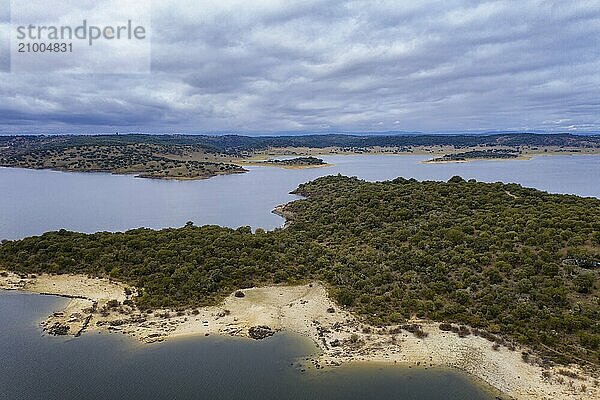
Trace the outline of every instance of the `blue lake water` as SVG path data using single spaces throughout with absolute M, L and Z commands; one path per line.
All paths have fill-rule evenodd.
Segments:
M 216 177 L 200 181 L 164 181 L 97 173 L 69 173 L 6 168 L 0 168 L 0 239 L 15 239 L 63 228 L 80 232 L 119 231 L 140 227 L 158 228 L 183 226 L 187 221 L 194 221 L 197 225 L 212 224 L 233 227 L 246 225 L 271 229 L 281 225 L 283 219 L 269 212 L 276 206 L 293 200 L 298 197 L 288 194 L 299 185 L 323 175 L 340 174 L 371 180 L 387 180 L 400 176 L 422 180 L 446 180 L 454 175 L 485 181 L 515 182 L 551 192 L 600 197 L 600 156 L 554 156 L 536 157 L 531 160 L 482 161 L 446 164 L 421 164 L 429 156 L 338 156 L 322 157 L 333 166 L 323 168 L 290 170 L 271 167 L 251 167 L 249 173 Z
M 305 339 L 296 336 L 281 334 L 262 341 L 216 337 L 191 338 L 153 345 L 140 345 L 119 334 L 88 334 L 76 339 L 42 336 L 37 322 L 64 304 L 65 300 L 54 297 L 0 291 L 0 400 L 68 400 L 72 399 L 185 400 L 314 400 L 377 400 L 382 399 L 415 400 L 492 400 L 494 396 L 458 372 L 439 369 L 413 369 L 376 365 L 354 365 L 326 371 L 312 370 L 301 373 L 298 360 L 315 352 L 315 347 Z

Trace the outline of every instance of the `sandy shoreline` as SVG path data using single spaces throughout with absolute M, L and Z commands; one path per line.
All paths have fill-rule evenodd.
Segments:
M 335 165 L 327 163 L 314 165 L 290 165 L 271 163 L 266 162 L 266 158 L 265 161 L 252 160 L 248 161 L 239 161 L 234 164 L 244 167 L 245 166 L 272 167 L 292 170 L 322 168 Z
M 477 161 L 528 161 L 532 160 L 535 155 L 529 155 L 525 156 L 520 156 L 512 158 L 473 158 L 458 160 L 441 160 L 435 159 L 437 158 L 421 161 L 418 163 L 422 164 L 448 164 L 465 163 L 469 163 Z
M 483 337 L 470 334 L 462 338 L 454 332 L 441 330 L 439 323 L 411 320 L 409 325 L 380 328 L 365 325 L 330 300 L 324 287 L 318 283 L 292 287 L 278 286 L 245 289 L 229 295 L 221 305 L 188 310 L 155 310 L 150 313 L 142 312 L 136 308 L 131 300 L 136 290 L 110 280 L 70 275 L 51 276 L 47 275 L 29 276 L 0 272 L 0 289 L 24 291 L 72 297 L 65 309 L 48 317 L 42 328 L 48 332 L 61 327 L 70 335 L 79 335 L 88 331 L 101 330 L 128 335 L 142 342 L 149 343 L 185 336 L 196 335 L 267 336 L 277 331 L 289 331 L 311 338 L 323 353 L 309 361 L 318 368 L 330 367 L 350 362 L 380 362 L 423 367 L 449 367 L 459 369 L 490 385 L 512 399 L 600 399 L 599 378 L 576 366 L 539 366 L 533 354 L 524 361 L 523 352 L 528 353 L 528 349 L 520 348 L 510 349 L 504 345 L 498 346 Z M 567 369 L 577 375 L 564 376 Z M 410 333 L 418 326 L 416 333 Z

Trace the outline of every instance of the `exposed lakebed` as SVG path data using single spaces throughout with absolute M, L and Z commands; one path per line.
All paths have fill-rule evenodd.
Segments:
M 493 395 L 474 383 L 464 374 L 443 369 L 412 369 L 374 364 L 358 364 L 323 370 L 302 370 L 302 360 L 318 350 L 309 340 L 295 335 L 279 334 L 261 341 L 211 336 L 190 338 L 145 346 L 118 334 L 88 334 L 76 339 L 65 339 L 61 337 L 42 336 L 38 323 L 52 312 L 64 306 L 65 300 L 57 297 L 35 295 L 18 292 L 0 292 L 0 398 L 5 399 L 133 399 L 290 399 L 440 399 L 494 399 Z

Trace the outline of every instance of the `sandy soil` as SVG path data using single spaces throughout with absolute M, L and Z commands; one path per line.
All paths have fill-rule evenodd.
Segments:
M 351 314 L 341 309 L 330 300 L 324 287 L 317 283 L 291 287 L 277 286 L 246 289 L 232 294 L 219 306 L 180 311 L 168 310 L 155 310 L 150 313 L 142 313 L 130 301 L 136 290 L 108 280 L 69 275 L 53 276 L 20 276 L 5 272 L 0 274 L 0 289 L 23 290 L 38 293 L 74 296 L 63 311 L 50 315 L 44 325 L 45 329 L 57 323 L 69 326 L 69 334 L 80 334 L 86 330 L 106 330 L 110 332 L 125 334 L 147 343 L 185 336 L 214 334 L 240 336 L 249 336 L 252 327 L 265 326 L 268 333 L 282 330 L 301 334 L 311 338 L 323 352 L 306 362 L 317 368 L 325 368 L 356 361 L 373 361 L 424 367 L 446 366 L 460 369 L 489 384 L 511 399 L 600 399 L 599 376 L 575 366 L 540 366 L 539 359 L 533 353 L 524 362 L 523 353 L 530 353 L 527 349 L 498 346 L 482 337 L 471 334 L 464 337 L 450 331 L 442 331 L 438 323 L 423 321 L 409 321 L 424 334 L 410 333 L 405 326 L 377 328 L 363 324 Z M 565 376 L 564 371 L 571 371 L 571 377 Z
M 55 295 L 70 298 L 64 310 L 54 313 L 45 320 L 42 325 L 44 331 L 52 332 L 54 327 L 60 326 L 67 327 L 68 334 L 78 336 L 91 327 L 93 321 L 100 311 L 108 308 L 108 303 L 112 300 L 121 303 L 130 299 L 136 294 L 135 289 L 129 287 L 127 296 L 125 291 L 126 286 L 106 279 L 92 278 L 81 275 L 26 275 L 3 272 L 0 276 L 0 289 L 9 290 L 18 290 L 47 295 Z

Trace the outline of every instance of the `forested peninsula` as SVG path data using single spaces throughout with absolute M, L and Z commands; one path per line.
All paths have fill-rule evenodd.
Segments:
M 196 227 L 190 222 L 183 228 L 158 230 L 138 229 L 120 233 L 81 234 L 63 230 L 15 241 L 3 241 L 0 247 L 0 268 L 23 273 L 80 274 L 108 277 L 139 288 L 135 301 L 141 309 L 198 307 L 217 303 L 234 290 L 270 284 L 294 284 L 316 280 L 324 282 L 335 301 L 361 317 L 367 323 L 377 326 L 403 323 L 412 317 L 462 324 L 533 347 L 546 357 L 561 362 L 600 364 L 600 314 L 598 276 L 600 257 L 600 199 L 546 193 L 514 184 L 467 182 L 456 176 L 447 183 L 398 178 L 392 181 L 372 183 L 341 176 L 328 176 L 300 186 L 295 193 L 307 197 L 284 206 L 289 220 L 288 228 L 267 232 L 246 227 L 232 229 L 215 226 Z

